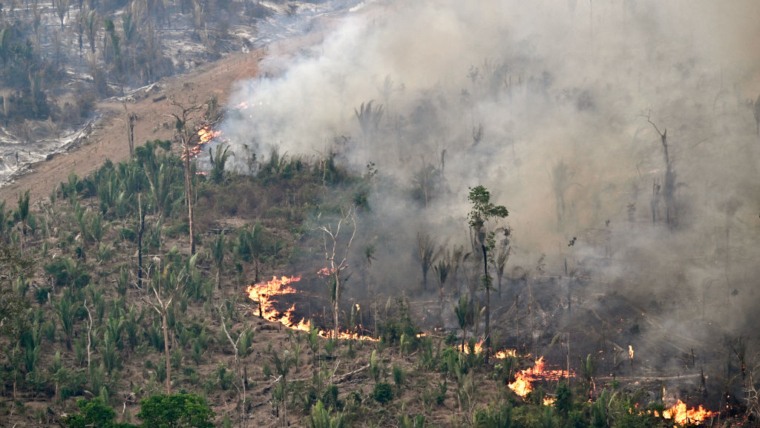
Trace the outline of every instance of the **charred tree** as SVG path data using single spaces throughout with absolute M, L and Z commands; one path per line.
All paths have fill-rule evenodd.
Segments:
M 674 226 L 676 217 L 675 198 L 676 182 L 676 174 L 673 168 L 673 161 L 670 156 L 669 145 L 667 138 L 667 129 L 661 132 L 655 123 L 651 121 L 649 115 L 646 115 L 647 120 L 653 127 L 660 137 L 666 169 L 664 180 L 662 187 L 662 195 L 665 202 L 666 210 L 666 224 L 671 228 Z M 655 189 L 659 192 L 659 188 Z
M 328 264 L 329 273 L 328 282 L 329 293 L 332 303 L 332 308 L 334 320 L 334 338 L 337 339 L 339 335 L 339 318 L 340 298 L 342 291 L 346 279 L 342 276 L 344 271 L 348 268 L 348 255 L 357 230 L 355 207 L 350 207 L 348 210 L 344 211 L 339 219 L 334 223 L 329 223 L 317 227 L 323 234 L 323 243 L 325 258 Z M 346 229 L 350 229 L 350 236 L 345 236 Z M 343 240 L 344 245 L 340 244 Z
M 126 115 L 126 125 L 127 135 L 129 150 L 130 157 L 132 157 L 134 152 L 134 130 L 135 122 L 137 119 L 137 115 L 128 111 L 125 103 L 123 104 Z

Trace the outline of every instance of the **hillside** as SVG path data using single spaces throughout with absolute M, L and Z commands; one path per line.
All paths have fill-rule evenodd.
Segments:
M 4 277 L 4 325 L 14 322 L 4 335 L 3 419 L 18 426 L 56 426 L 64 415 L 76 412 L 75 400 L 98 397 L 116 409 L 118 421 L 138 423 L 139 401 L 165 391 L 168 371 L 171 391 L 204 396 L 216 414 L 215 424 L 275 426 L 309 424 L 308 416 L 319 399 L 349 426 L 499 426 L 495 420 L 506 417 L 521 426 L 587 426 L 591 421 L 618 426 L 668 426 L 661 404 L 646 404 L 646 388 L 636 382 L 606 378 L 599 372 L 593 356 L 580 368 L 573 362 L 571 389 L 565 388 L 565 371 L 550 371 L 517 381 L 533 371 L 535 355 L 511 350 L 484 366 L 484 353 L 476 347 L 477 329 L 464 354 L 456 348 L 461 339 L 437 321 L 425 321 L 424 310 L 435 312 L 439 303 L 427 304 L 414 297 L 371 292 L 361 299 L 343 298 L 341 329 L 366 335 L 366 339 L 331 340 L 320 337 L 319 329 L 331 330 L 329 299 L 324 285 L 329 282 L 318 225 L 335 225 L 343 206 L 355 205 L 358 230 L 365 234 L 371 217 L 374 174 L 354 177 L 328 159 L 312 165 L 300 159 L 271 157 L 254 177 L 211 173 L 209 177 L 196 176 L 197 255 L 190 258 L 187 218 L 183 209 L 181 160 L 165 151 L 166 143 L 151 142 L 137 150 L 135 158 L 127 163 L 106 163 L 94 173 L 81 179 L 73 174 L 56 189 L 50 200 L 32 208 L 22 199 L 19 211 L 3 211 L 4 269 L 24 268 Z M 261 306 L 268 320 L 260 319 L 259 299 L 250 300 L 245 288 L 259 277 L 264 281 L 271 276 L 300 276 L 291 295 L 267 291 L 272 302 Z M 349 268 L 357 275 L 371 275 L 371 249 L 348 248 L 366 254 L 366 266 Z M 166 309 L 169 361 L 166 365 L 161 302 L 172 301 Z M 304 316 L 312 318 L 312 330 L 300 331 L 284 327 Z M 292 319 L 286 316 L 291 303 L 297 305 Z M 347 296 L 357 295 L 353 278 Z M 544 295 L 535 304 L 552 305 Z M 551 397 L 554 405 L 542 405 L 543 397 Z M 495 349 L 502 349 L 502 339 L 495 339 Z M 144 214 L 144 233 L 138 218 Z
M 224 2 L 220 0 L 152 4 L 135 1 L 82 4 L 76 21 L 61 13 L 59 25 L 98 23 L 89 54 L 92 81 L 72 93 L 49 84 L 66 66 L 54 67 L 46 32 L 33 24 L 50 21 L 50 10 L 14 4 L 0 12 L 0 69 L 18 89 L 2 97 L 4 129 L 27 130 L 24 146 L 38 158 L 49 141 L 72 144 L 0 189 L 0 379 L 0 425 L 122 428 L 183 426 L 434 427 L 591 427 L 759 426 L 757 305 L 760 137 L 759 56 L 750 42 L 760 36 L 760 4 L 748 0 L 726 7 L 707 0 L 580 2 L 568 0 L 402 1 Z M 106 90 L 82 111 L 64 115 L 67 96 L 97 89 L 98 69 L 105 74 Z M 139 38 L 127 44 L 133 8 L 144 24 Z M 158 74 L 161 58 L 194 65 Z M 70 63 L 78 40 L 74 31 L 65 38 Z M 77 125 L 51 139 L 67 117 Z M 30 67 L 25 81 L 10 54 Z M 1 174 L 21 168 L 27 158 L 8 164 Z M 157 40 L 152 61 L 138 61 Z M 224 37 L 226 21 L 236 26 L 236 36 Z

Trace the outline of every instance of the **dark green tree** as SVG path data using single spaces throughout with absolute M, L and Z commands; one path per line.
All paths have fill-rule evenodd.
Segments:
M 486 295 L 485 328 L 485 341 L 484 345 L 485 353 L 485 363 L 488 364 L 490 354 L 491 340 L 490 317 L 490 292 L 492 288 L 492 278 L 489 274 L 488 265 L 489 261 L 494 265 L 493 255 L 493 251 L 495 247 L 495 232 L 487 229 L 487 222 L 492 219 L 504 218 L 508 216 L 508 211 L 504 206 L 496 205 L 491 202 L 491 197 L 490 192 L 483 186 L 481 185 L 470 189 L 468 198 L 472 205 L 472 210 L 469 214 L 469 225 L 481 247 L 483 253 L 484 273 L 482 280 L 482 287 L 485 289 Z
M 204 428 L 213 428 L 214 413 L 203 398 L 192 394 L 184 394 L 164 395 L 155 395 L 141 401 L 141 410 L 136 416 L 143 421 L 141 428 L 177 428 L 181 427 Z
M 116 413 L 111 407 L 104 403 L 100 397 L 96 397 L 90 401 L 84 399 L 80 399 L 76 402 L 81 412 L 64 417 L 60 422 L 64 428 L 87 428 L 91 427 L 106 428 L 131 428 L 136 426 L 129 424 L 118 423 L 113 420 L 116 418 Z
M 22 253 L 23 251 L 24 241 L 24 237 L 26 234 L 27 228 L 27 224 L 29 217 L 29 213 L 30 189 L 23 193 L 25 194 L 20 194 L 18 200 L 18 210 L 17 208 L 18 217 L 22 224 L 22 232 L 20 238 L 21 248 Z

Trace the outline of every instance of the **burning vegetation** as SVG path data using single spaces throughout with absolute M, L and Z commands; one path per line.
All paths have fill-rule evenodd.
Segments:
M 313 328 L 317 329 L 319 337 L 328 338 L 335 338 L 333 331 L 319 329 L 313 323 L 313 319 L 302 318 L 296 322 L 296 304 L 292 304 L 288 309 L 281 311 L 275 308 L 275 304 L 288 295 L 297 293 L 297 291 L 291 284 L 301 281 L 301 276 L 284 277 L 273 277 L 272 280 L 263 282 L 248 286 L 247 290 L 249 299 L 258 305 L 258 316 L 271 322 L 279 323 L 290 329 L 306 332 L 310 332 Z M 377 341 L 378 339 L 362 334 L 362 329 L 360 325 L 349 331 L 341 329 L 338 333 L 337 339 L 345 340 L 349 339 L 354 340 Z
M 560 427 L 672 427 L 676 425 L 749 426 L 760 420 L 757 377 L 756 290 L 758 123 L 757 82 L 745 81 L 760 68 L 732 69 L 726 56 L 705 53 L 726 40 L 699 36 L 715 11 L 760 9 L 743 6 L 722 7 L 646 0 L 608 3 L 567 1 L 399 2 L 363 2 L 385 14 L 375 25 L 351 25 L 321 39 L 325 45 L 260 62 L 270 69 L 260 79 L 240 83 L 224 115 L 215 101 L 184 106 L 172 100 L 182 155 L 167 141 L 137 142 L 133 157 L 81 179 L 73 174 L 39 205 L 21 195 L 17 210 L 0 207 L 0 257 L 2 293 L 0 320 L 0 414 L 23 426 L 76 410 L 75 397 L 123 407 L 117 418 L 128 424 L 136 403 L 159 392 L 195 391 L 215 404 L 220 426 Z M 123 40 L 123 52 L 136 47 L 109 22 L 109 40 Z M 94 38 L 98 15 L 87 12 Z M 40 264 L 28 272 L 21 256 Z M 731 13 L 721 21 L 735 23 L 740 17 Z M 753 31 L 734 39 L 757 40 Z M 25 401 L 35 410 L 18 415 Z M 235 7 L 260 8 L 259 1 Z M 197 35 L 208 40 L 216 28 Z
M 717 416 L 716 412 L 707 411 L 701 404 L 698 408 L 688 408 L 686 404 L 679 399 L 677 403 L 663 412 L 663 417 L 673 421 L 677 424 L 681 425 L 698 424 L 708 419 Z
M 213 129 L 211 125 L 204 125 L 199 128 L 194 137 L 191 137 L 191 143 L 188 149 L 189 156 L 191 160 L 195 158 L 199 155 L 204 152 L 205 148 L 213 141 L 219 139 L 222 135 L 222 131 Z M 181 159 L 185 159 L 186 155 L 183 151 L 181 155 Z

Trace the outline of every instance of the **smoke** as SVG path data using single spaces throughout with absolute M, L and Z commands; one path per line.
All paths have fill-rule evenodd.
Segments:
M 584 291 L 589 308 L 596 294 L 622 293 L 631 302 L 661 315 L 670 332 L 706 340 L 692 330 L 696 319 L 719 323 L 724 332 L 737 332 L 752 325 L 748 317 L 759 296 L 751 290 L 758 253 L 758 138 L 749 102 L 760 90 L 760 58 L 754 42 L 760 37 L 760 3 L 750 0 L 723 3 L 705 0 L 643 1 L 488 0 L 478 1 L 369 1 L 325 32 L 322 43 L 279 52 L 273 50 L 261 67 L 271 77 L 238 82 L 229 104 L 248 106 L 230 114 L 222 126 L 241 162 L 233 167 L 245 170 L 240 153 L 250 151 L 265 159 L 273 148 L 290 156 L 317 157 L 334 153 L 338 161 L 360 174 L 371 161 L 379 171 L 377 191 L 371 202 L 374 218 L 363 232 L 367 242 L 379 243 L 373 280 L 389 291 L 416 289 L 422 274 L 414 259 L 416 232 L 430 233 L 440 244 L 469 246 L 466 225 L 468 187 L 482 184 L 492 191 L 494 201 L 509 208 L 513 253 L 506 271 L 541 279 L 535 263 L 546 254 L 545 277 L 565 275 L 565 265 L 589 286 Z M 661 134 L 667 132 L 673 200 L 665 194 L 668 179 Z

